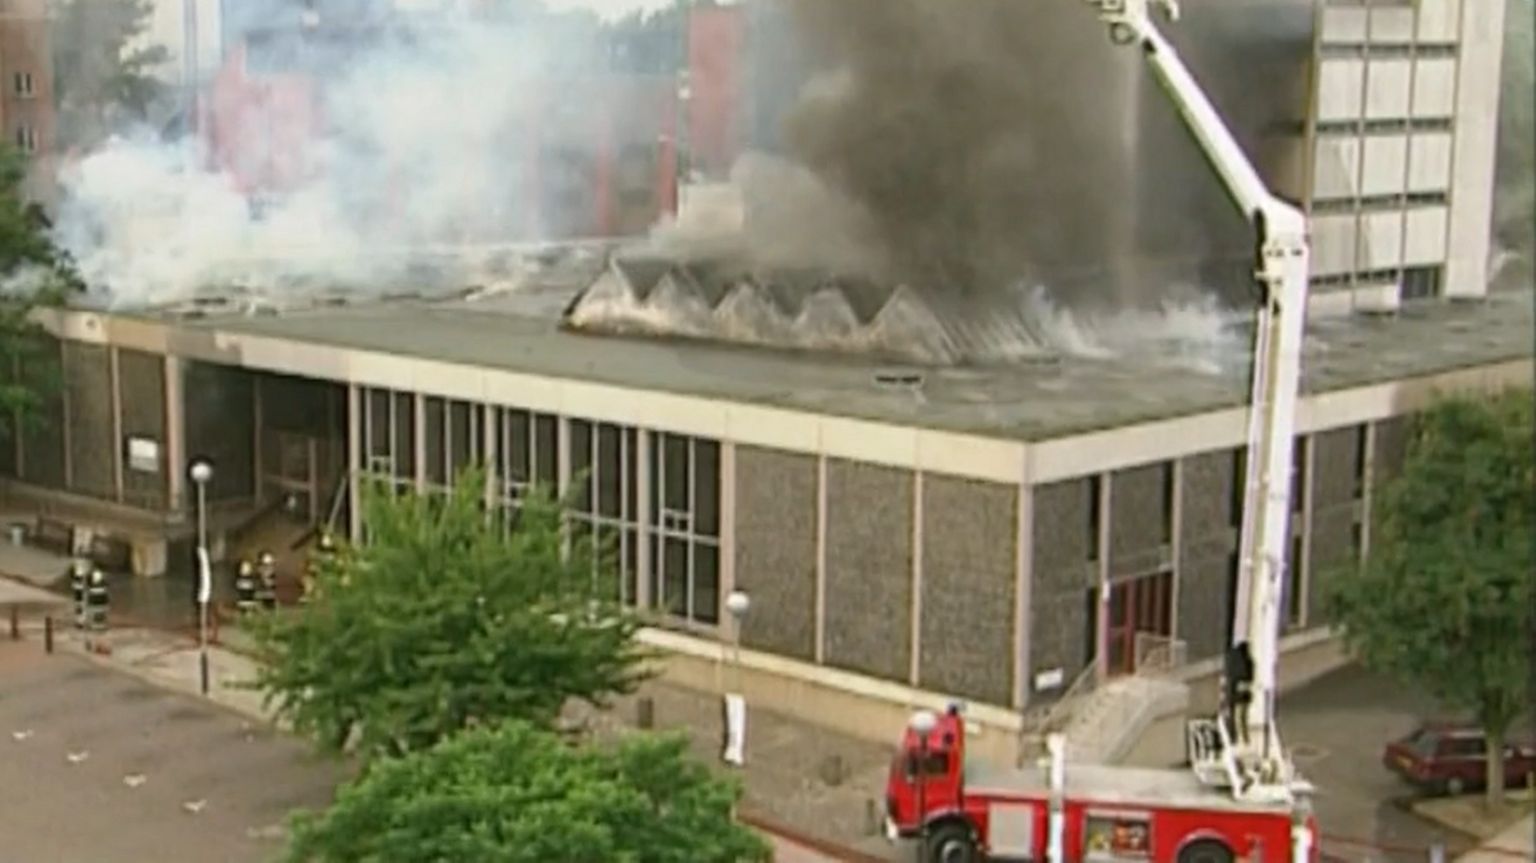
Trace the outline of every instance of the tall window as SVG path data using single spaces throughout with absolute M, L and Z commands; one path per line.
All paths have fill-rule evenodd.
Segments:
M 497 408 L 495 413 L 498 438 L 496 472 L 503 504 L 514 509 L 533 486 L 537 486 L 552 494 L 557 492 L 558 474 L 558 421 L 555 416 L 522 410 Z
M 415 451 L 414 398 L 411 394 L 381 389 L 367 389 L 363 391 L 361 426 L 362 465 L 364 473 L 375 479 L 389 480 L 397 491 L 408 491 L 415 487 Z
M 1086 525 L 1087 560 L 1091 562 L 1098 560 L 1099 552 L 1101 525 L 1101 507 L 1103 492 L 1102 476 L 1095 475 L 1088 478 Z
M 19 97 L 28 98 L 35 96 L 35 89 L 33 75 L 29 72 L 16 72 L 13 77 L 13 85 L 15 94 Z
M 639 521 L 638 493 L 639 459 L 638 434 L 634 428 L 573 419 L 570 423 L 571 514 L 574 536 L 579 540 L 592 539 L 604 556 L 595 563 L 594 576 L 603 579 L 621 601 L 634 605 L 638 601 Z
M 15 143 L 17 148 L 23 152 L 30 153 L 36 152 L 38 148 L 38 136 L 35 128 L 26 124 L 20 124 L 15 131 Z
M 720 618 L 720 444 L 710 440 L 660 433 L 654 435 L 650 455 L 651 597 L 656 608 L 681 621 L 716 625 Z

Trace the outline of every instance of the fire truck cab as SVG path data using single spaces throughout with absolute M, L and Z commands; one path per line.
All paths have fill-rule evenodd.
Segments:
M 964 720 L 958 708 L 952 707 L 942 715 L 919 714 L 908 728 L 890 769 L 886 801 L 888 838 L 922 841 L 920 863 L 969 863 L 982 860 L 1038 861 L 1042 863 L 1290 863 L 1297 839 L 1308 843 L 1305 860 L 1318 863 L 1315 818 L 1308 813 L 1298 818 L 1291 804 L 1241 801 L 1223 789 L 1212 788 L 1187 769 L 1153 769 L 1076 765 L 1066 772 L 1060 739 L 1052 741 L 1053 756 L 1034 769 L 966 762 Z

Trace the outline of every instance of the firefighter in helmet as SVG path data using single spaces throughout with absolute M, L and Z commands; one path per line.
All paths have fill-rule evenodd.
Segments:
M 335 551 L 334 539 L 328 530 L 322 530 L 319 536 L 316 548 L 308 560 L 303 577 L 303 590 L 302 597 L 305 602 L 317 595 L 318 587 L 318 575 L 321 567 L 326 565 L 334 557 Z

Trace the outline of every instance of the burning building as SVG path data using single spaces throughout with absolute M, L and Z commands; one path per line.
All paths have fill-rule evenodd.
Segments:
M 66 385 L 40 424 L 0 439 L 4 491 L 122 545 L 146 575 L 164 571 L 168 545 L 188 535 L 188 459 L 214 460 L 215 529 L 233 555 L 255 549 L 275 501 L 301 518 L 285 549 L 319 522 L 360 531 L 354 497 L 366 476 L 437 494 L 469 463 L 488 464 L 487 505 L 512 507 L 529 482 L 551 482 L 576 495 L 576 519 L 619 547 L 615 584 L 654 624 L 643 637 L 667 651 L 671 679 L 708 689 L 723 643 L 738 636 L 747 698 L 884 742 L 913 705 L 965 699 L 980 749 L 1006 748 L 1023 714 L 1083 691 L 1073 680 L 1112 680 L 1173 661 L 1195 676 L 1219 662 L 1234 572 L 1247 397 L 1237 250 L 1248 249 L 1242 225 L 1131 59 L 1114 53 L 1083 8 L 1063 2 L 1032 22 L 926 23 L 997 30 L 1035 49 L 1008 61 L 1037 77 L 980 90 L 962 52 L 934 61 L 951 74 L 925 98 L 1019 100 L 1067 125 L 1032 143 L 1009 119 L 972 118 L 971 139 L 935 143 L 948 157 L 901 188 L 913 145 L 938 131 L 860 138 L 860 125 L 836 116 L 865 67 L 830 61 L 855 35 L 813 14 L 823 42 L 784 38 L 792 21 L 749 26 L 736 120 L 694 133 L 764 149 L 764 115 L 788 119 L 776 147 L 815 181 L 818 206 L 766 214 L 748 205 L 741 237 L 683 236 L 614 256 L 587 245 L 505 257 L 479 286 L 394 296 L 346 294 L 261 308 L 227 297 L 158 307 L 75 309 L 51 317 Z M 1330 572 L 1369 553 L 1373 483 L 1402 459 L 1409 415 L 1438 393 L 1529 383 L 1531 296 L 1489 288 L 1487 236 L 1500 17 L 1478 0 L 1353 3 L 1187 3 L 1184 42 L 1209 33 L 1196 59 L 1273 179 L 1306 204 L 1314 225 L 1316 300 L 1300 401 L 1294 553 L 1288 570 L 1285 647 L 1320 660 L 1333 655 L 1320 598 Z M 978 287 L 1021 260 L 1051 296 L 947 285 L 907 251 L 951 246 L 967 250 Z M 810 99 L 776 99 L 762 71 L 789 41 L 830 68 L 804 74 Z M 1109 301 L 1138 282 L 1177 283 L 1181 277 L 1229 289 L 1214 307 L 1161 296 L 1112 308 Z M 1017 251 L 1001 241 L 1012 192 L 996 178 L 1025 179 Z M 947 223 L 927 233 L 917 215 L 951 182 L 975 194 L 934 211 Z M 850 243 L 813 244 L 858 222 L 871 253 L 828 264 Z M 887 20 L 879 31 L 891 45 L 919 45 L 923 32 Z M 752 596 L 738 634 L 722 605 L 733 589 Z M 901 129 L 908 115 L 870 110 L 862 128 Z M 1100 301 L 1069 308 L 1051 298 L 1078 284 Z M 715 166 L 735 144 L 709 144 Z M 995 161 L 970 163 L 978 141 Z M 1391 314 L 1336 315 L 1354 305 Z

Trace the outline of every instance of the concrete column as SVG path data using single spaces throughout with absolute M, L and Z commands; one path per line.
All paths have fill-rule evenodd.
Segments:
M 164 454 L 167 475 L 168 509 L 173 512 L 186 513 L 186 478 L 187 460 L 183 368 L 180 358 L 167 354 L 164 358 L 165 404 L 165 449 Z
M 119 349 L 115 346 L 109 346 L 108 351 L 113 451 L 112 461 L 113 469 L 114 498 L 119 504 L 125 501 L 125 444 L 123 431 L 121 381 Z
M 651 544 L 652 540 L 651 483 L 649 451 L 654 444 L 652 434 L 648 429 L 638 428 L 636 438 L 636 452 L 631 456 L 637 459 L 635 473 L 637 510 L 634 516 L 639 527 L 636 533 L 636 593 L 634 600 L 637 608 L 644 609 L 649 608 L 653 600 L 651 588 Z M 730 494 L 735 494 L 733 481 Z M 734 451 L 732 457 L 734 471 Z
M 826 645 L 827 548 L 828 502 L 828 468 L 826 455 L 821 453 L 818 457 L 816 550 L 814 644 L 814 659 L 817 664 L 825 663 Z
M 1111 590 L 1110 573 L 1110 528 L 1112 485 L 1113 472 L 1105 472 L 1099 475 L 1100 494 L 1097 501 L 1091 502 L 1097 507 L 1098 515 L 1097 557 L 1098 594 L 1095 606 L 1095 656 L 1091 658 L 1095 665 L 1097 679 L 1102 680 L 1108 676 L 1108 628 Z
M 1182 557 L 1183 486 L 1184 458 L 1171 459 L 1172 485 L 1169 511 L 1170 533 L 1170 562 L 1173 575 L 1169 600 L 1170 604 L 1170 623 L 1169 630 L 1171 639 L 1179 639 L 1179 603 L 1182 586 L 1181 556 Z
M 500 496 L 498 490 L 501 484 L 498 453 L 499 449 L 499 439 L 497 417 L 498 408 L 491 405 L 481 405 L 482 424 L 481 429 L 481 462 L 485 469 L 484 486 L 484 498 L 488 513 L 494 513 Z
M 1487 288 L 1494 180 L 1505 11 L 1505 3 L 1493 0 L 1489 2 L 1463 2 L 1461 9 L 1451 173 L 1451 197 L 1444 292 L 1447 297 L 1471 298 L 1485 296 Z
M 363 453 L 362 415 L 364 402 L 362 388 L 352 382 L 348 385 L 347 446 L 347 482 L 349 501 L 349 517 L 348 534 L 352 542 L 360 542 L 362 535 L 362 515 L 360 503 L 361 486 L 360 479 L 363 463 L 362 459 Z
M 414 424 L 415 474 L 416 493 L 424 493 L 426 488 L 426 418 L 425 414 L 426 398 L 420 391 L 414 394 L 414 407 L 413 416 Z
M 1017 500 L 1015 618 L 1013 678 L 1014 682 L 1013 707 L 1021 711 L 1028 706 L 1030 699 L 1030 638 L 1031 582 L 1033 535 L 1033 486 L 1020 482 Z
M 911 595 L 909 612 L 910 638 L 911 649 L 910 654 L 909 683 L 915 687 L 920 687 L 921 657 L 923 570 L 923 515 L 924 473 L 920 470 L 913 470 L 913 497 L 911 503 L 912 520 L 911 549 Z
M 719 549 L 720 595 L 722 601 L 737 589 L 735 567 L 736 456 L 735 443 L 728 441 L 720 441 L 720 473 Z M 722 628 L 729 624 L 729 612 L 721 614 Z
M 1300 610 L 1294 625 L 1298 629 L 1305 627 L 1308 623 L 1306 612 L 1309 602 L 1311 570 L 1312 526 L 1315 503 L 1314 492 L 1317 436 L 1311 436 L 1306 439 L 1301 468 L 1302 476 L 1299 485 L 1302 498 L 1302 509 L 1299 523 L 1301 546 L 1293 581 L 1294 588 L 1299 595 L 1291 600 L 1297 604 Z M 1283 610 L 1284 616 L 1289 619 L 1289 608 Z

